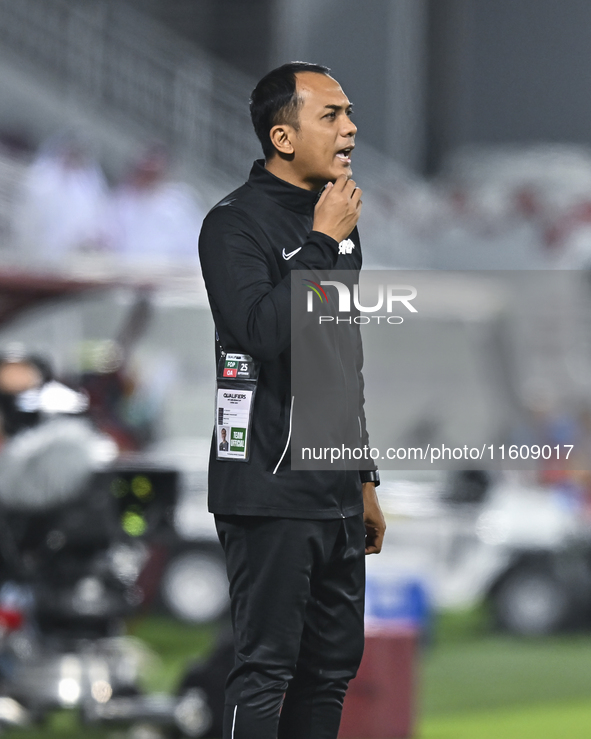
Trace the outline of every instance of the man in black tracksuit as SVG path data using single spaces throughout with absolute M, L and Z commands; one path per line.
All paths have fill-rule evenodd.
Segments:
M 232 607 L 236 661 L 227 683 L 223 739 L 336 739 L 346 686 L 357 670 L 363 648 L 364 554 L 380 551 L 385 526 L 375 493 L 376 471 L 293 471 L 290 467 L 290 443 L 294 402 L 290 380 L 291 305 L 291 271 L 296 270 L 360 270 L 361 254 L 356 224 L 361 206 L 360 191 L 350 177 L 350 158 L 356 128 L 350 119 L 350 102 L 324 67 L 296 63 L 276 69 L 260 81 L 253 93 L 250 112 L 267 160 L 254 163 L 248 182 L 219 203 L 205 218 L 200 238 L 200 258 L 217 333 L 217 360 L 222 352 L 248 354 L 261 365 L 252 418 L 249 460 L 217 459 L 218 441 L 214 433 L 209 472 L 209 503 L 226 556 Z M 359 421 L 360 447 L 367 443 L 359 351 L 350 391 Z

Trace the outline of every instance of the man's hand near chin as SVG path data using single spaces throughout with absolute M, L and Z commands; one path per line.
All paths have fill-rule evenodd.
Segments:
M 386 527 L 384 516 L 380 507 L 375 488 L 374 482 L 366 482 L 362 486 L 364 509 L 364 521 L 366 532 L 366 541 L 365 554 L 379 553 L 381 551 Z

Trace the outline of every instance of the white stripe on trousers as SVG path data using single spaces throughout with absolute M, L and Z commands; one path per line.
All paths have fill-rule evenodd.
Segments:
M 234 735 L 236 722 L 237 710 L 237 704 L 235 707 L 233 718 L 232 731 L 231 735 L 231 739 L 234 739 Z

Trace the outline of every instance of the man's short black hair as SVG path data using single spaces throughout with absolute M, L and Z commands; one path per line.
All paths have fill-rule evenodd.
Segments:
M 256 135 L 261 143 L 264 155 L 268 159 L 273 156 L 276 150 L 272 143 L 269 135 L 272 127 L 285 122 L 298 130 L 298 113 L 301 102 L 296 93 L 296 73 L 301 72 L 310 72 L 329 75 L 330 69 L 322 65 L 303 62 L 292 62 L 283 65 L 271 71 L 260 80 L 251 94 L 250 105 L 251 117 Z

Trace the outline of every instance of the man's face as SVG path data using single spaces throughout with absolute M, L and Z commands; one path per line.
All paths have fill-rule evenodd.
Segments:
M 223 429 L 221 430 L 222 440 L 223 441 L 227 440 L 226 439 L 226 431 L 227 430 Z
M 357 129 L 351 118 L 351 104 L 338 83 L 331 76 L 309 72 L 296 73 L 296 90 L 302 101 L 299 111 L 299 129 L 291 139 L 294 150 L 292 164 L 302 182 L 307 182 L 312 189 L 320 189 L 329 181 L 333 181 L 342 174 L 351 175 L 351 154 Z

